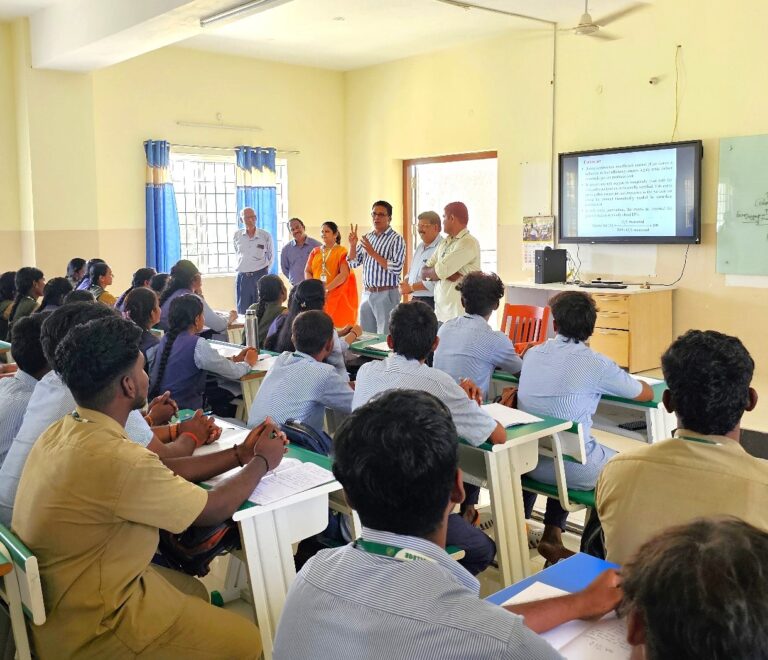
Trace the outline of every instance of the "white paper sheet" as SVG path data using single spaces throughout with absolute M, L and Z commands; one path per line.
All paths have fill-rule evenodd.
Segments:
M 565 646 L 557 650 L 568 660 L 628 660 L 631 655 L 631 647 L 626 640 L 627 636 L 626 621 L 617 618 L 614 614 L 609 614 L 596 623 L 589 624 L 588 629 Z
M 618 619 L 613 612 L 596 622 L 577 620 L 568 622 L 542 634 L 542 637 L 568 660 L 626 660 L 630 658 L 631 648 L 626 641 L 627 630 L 625 621 Z M 569 593 L 541 582 L 534 582 L 533 584 L 506 601 L 501 605 L 517 605 L 565 595 Z
M 210 346 L 221 356 L 226 358 L 230 358 L 235 356 L 239 354 L 242 349 L 246 347 L 243 346 L 238 348 L 237 346 L 232 346 L 224 344 L 210 343 Z
M 374 344 L 369 344 L 364 348 L 386 352 L 390 352 L 391 350 L 388 345 L 386 341 L 382 341 Z
M 481 407 L 505 428 L 513 426 L 543 421 L 541 418 L 535 416 L 520 410 L 504 406 L 498 403 L 485 404 Z
M 633 373 L 633 378 L 642 382 L 644 382 L 652 386 L 663 382 L 663 380 L 655 378 L 644 376 L 634 375 Z
M 299 463 L 299 465 L 284 470 L 274 471 L 263 478 L 248 499 L 253 502 L 260 505 L 267 505 L 279 500 L 315 487 L 333 480 L 334 478 L 331 472 L 312 463 Z

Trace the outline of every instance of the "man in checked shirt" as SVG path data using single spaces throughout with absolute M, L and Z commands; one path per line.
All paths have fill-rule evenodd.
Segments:
M 401 297 L 398 288 L 400 276 L 404 264 L 405 246 L 403 238 L 390 227 L 392 212 L 392 205 L 385 201 L 377 201 L 373 204 L 371 214 L 373 226 L 373 231 L 366 234 L 360 240 L 357 225 L 350 225 L 349 243 L 350 247 L 348 262 L 351 269 L 362 265 L 364 290 L 360 312 L 360 323 L 364 331 L 381 334 L 388 334 L 390 313 L 399 302 Z

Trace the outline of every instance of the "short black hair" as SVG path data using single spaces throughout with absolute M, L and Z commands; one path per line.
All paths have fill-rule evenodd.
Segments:
M 581 341 L 585 341 L 593 334 L 597 316 L 597 309 L 594 299 L 587 293 L 576 291 L 563 291 L 554 296 L 549 303 L 554 321 L 557 325 L 558 334 L 577 343 Z
M 169 273 L 158 273 L 151 278 L 150 283 L 150 288 L 155 291 L 158 295 L 162 292 L 165 287 L 170 275 Z
M 391 390 L 383 393 L 355 411 L 342 424 L 335 436 L 333 472 L 366 527 L 405 535 L 426 536 L 437 528 L 448 505 L 458 466 L 458 436 L 448 408 L 436 397 L 423 391 L 405 390 Z
M 434 311 L 425 303 L 416 300 L 405 303 L 401 303 L 397 305 L 390 315 L 389 333 L 392 338 L 394 351 L 408 359 L 424 360 L 430 353 L 437 335 L 438 323 Z
M 384 207 L 387 211 L 388 216 L 391 217 L 392 215 L 393 209 L 392 205 L 388 202 L 383 200 L 379 200 L 374 202 L 371 208 L 378 206 Z
M 647 660 L 675 659 L 682 660 L 749 658 L 765 658 L 768 643 L 768 533 L 736 518 L 698 519 L 684 525 L 668 529 L 641 547 L 631 562 L 622 568 L 623 611 L 636 611 L 644 622 L 646 655 Z
M 85 302 L 92 303 L 96 301 L 93 295 L 90 291 L 83 289 L 77 289 L 72 291 L 65 296 L 63 300 L 65 305 L 76 302 Z
M 469 272 L 455 287 L 461 292 L 461 300 L 466 313 L 487 316 L 499 307 L 499 301 L 505 296 L 505 290 L 503 282 L 496 273 L 485 273 L 481 271 Z
M 44 354 L 49 364 L 58 372 L 59 370 L 55 360 L 55 353 L 57 345 L 61 342 L 66 334 L 77 325 L 82 324 L 95 319 L 116 316 L 117 312 L 111 308 L 101 303 L 75 302 L 65 305 L 53 311 L 43 324 L 41 332 L 41 342 Z
M 139 343 L 142 333 L 141 329 L 131 321 L 111 315 L 109 317 L 93 320 L 72 329 L 57 347 L 55 356 L 57 369 L 78 405 L 98 410 L 114 398 L 116 384 L 135 364 L 140 354 Z
M 33 375 L 45 368 L 48 364 L 42 349 L 40 338 L 43 321 L 48 317 L 50 313 L 40 313 L 23 317 L 14 324 L 11 331 L 12 354 L 18 368 L 28 374 Z
M 683 427 L 697 433 L 723 435 L 734 429 L 739 422 L 749 402 L 749 389 L 754 370 L 754 361 L 747 350 L 738 338 L 713 331 L 690 330 L 674 341 L 662 356 L 662 370 L 676 412 Z
M 327 343 L 333 336 L 334 327 L 332 319 L 327 313 L 317 310 L 313 310 L 300 313 L 294 320 L 292 327 L 292 339 L 296 349 L 309 355 L 315 355 L 323 349 Z
M 288 222 L 288 226 L 292 222 L 298 222 L 304 230 L 306 228 L 304 223 L 301 219 L 297 217 L 292 217 Z

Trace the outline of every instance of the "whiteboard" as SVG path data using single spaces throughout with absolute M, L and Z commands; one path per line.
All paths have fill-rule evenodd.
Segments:
M 717 269 L 719 273 L 746 275 L 768 275 L 768 135 L 721 138 L 716 226 L 717 230 Z

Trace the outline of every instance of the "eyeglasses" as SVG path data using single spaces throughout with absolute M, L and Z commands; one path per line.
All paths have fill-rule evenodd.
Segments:
M 389 215 L 387 213 L 383 212 L 371 212 L 371 217 L 389 217 Z

